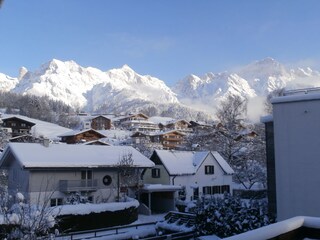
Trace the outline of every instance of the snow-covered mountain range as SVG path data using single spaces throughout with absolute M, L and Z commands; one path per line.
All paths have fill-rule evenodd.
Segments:
M 235 71 L 218 73 L 207 73 L 203 76 L 190 75 L 179 81 L 171 89 L 162 80 L 148 75 L 142 76 L 126 65 L 118 69 L 112 69 L 106 72 L 90 67 L 85 68 L 72 61 L 60 61 L 55 59 L 43 65 L 37 70 L 33 72 L 21 67 L 18 78 L 13 78 L 0 73 L 0 86 L 2 91 L 9 91 L 22 94 L 46 95 L 55 100 L 60 100 L 73 107 L 91 112 L 98 111 L 118 113 L 123 112 L 136 112 L 142 109 L 148 109 L 149 115 L 160 114 L 180 118 L 194 118 L 198 116 L 207 117 L 202 111 L 208 111 L 212 113 L 219 102 L 231 94 L 253 99 L 257 97 L 264 97 L 270 92 L 277 88 L 296 88 L 320 86 L 320 73 L 309 68 L 304 68 L 289 69 L 270 57 L 243 67 Z
M 193 75 L 190 75 L 178 82 L 173 89 L 177 94 L 179 100 L 190 101 L 191 99 L 200 101 L 204 103 L 208 102 L 211 103 L 223 99 L 228 95 L 239 95 L 250 99 L 259 96 L 265 96 L 269 93 L 278 88 L 284 88 L 289 89 L 320 86 L 320 73 L 309 68 L 303 69 L 304 68 L 288 69 L 283 65 L 271 58 L 268 58 L 252 63 L 233 72 L 213 73 L 208 73 L 201 77 Z

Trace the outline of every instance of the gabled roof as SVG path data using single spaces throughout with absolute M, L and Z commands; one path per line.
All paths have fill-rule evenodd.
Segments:
M 85 145 L 51 144 L 47 147 L 40 144 L 32 143 L 9 143 L 3 154 L 1 156 L 0 163 L 0 167 L 9 166 L 10 162 L 14 158 L 6 157 L 11 153 L 23 168 L 31 169 L 44 168 L 88 168 L 111 167 L 117 167 L 122 156 L 131 153 L 134 161 L 132 167 L 153 167 L 154 163 L 138 151 L 132 147 L 124 146 L 114 146 L 104 147 L 97 145 Z
M 110 120 L 111 120 L 113 119 L 104 115 L 97 115 L 95 116 L 91 116 L 91 119 L 95 119 L 100 117 Z
M 7 116 L 9 117 L 4 117 L 3 116 L 2 121 L 14 120 L 18 120 L 22 122 L 26 123 L 32 126 L 33 126 L 37 123 L 32 122 L 27 120 L 26 117 L 14 116 Z
M 161 150 L 155 150 L 154 153 L 156 153 L 166 169 L 170 175 L 190 175 L 196 173 L 203 162 L 209 154 L 212 154 L 214 158 L 218 163 L 222 169 L 226 174 L 233 174 L 234 172 L 227 162 L 224 160 L 218 152 L 212 151 L 213 152 L 207 151 L 196 152 L 190 151 L 183 151 Z
M 150 118 L 146 115 L 142 113 L 137 113 L 135 114 L 131 114 L 124 116 L 118 117 L 117 120 L 121 120 L 137 116 L 140 116 L 146 119 Z
M 100 138 L 106 137 L 106 136 L 98 131 L 97 131 L 93 129 L 85 129 L 81 130 L 76 130 L 68 132 L 65 133 L 58 136 L 59 137 L 65 137 L 74 136 L 87 132 L 92 131 L 96 133 L 102 137 Z
M 110 146 L 110 144 L 106 142 L 102 141 L 98 139 L 99 140 L 94 140 L 87 142 L 83 143 L 83 145 L 101 145 Z

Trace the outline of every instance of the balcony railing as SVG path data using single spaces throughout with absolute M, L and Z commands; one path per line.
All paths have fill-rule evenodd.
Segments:
M 86 191 L 96 191 L 98 187 L 98 183 L 97 179 L 92 179 L 94 180 L 60 180 L 59 183 L 59 190 L 62 192 L 67 192 Z

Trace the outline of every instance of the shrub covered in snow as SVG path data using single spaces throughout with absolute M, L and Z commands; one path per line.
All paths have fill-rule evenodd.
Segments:
M 56 223 L 52 210 L 44 205 L 32 205 L 26 202 L 25 198 L 23 194 L 18 192 L 14 198 L 6 192 L 0 192 L 0 219 L 1 237 L 9 239 L 35 239 L 39 236 L 48 235 Z
M 242 200 L 225 193 L 224 198 L 204 198 L 199 200 L 194 210 L 196 214 L 196 230 L 199 235 L 210 235 L 214 234 L 222 238 L 230 236 L 268 225 L 270 221 L 267 215 L 267 204 L 265 200 L 242 201 Z

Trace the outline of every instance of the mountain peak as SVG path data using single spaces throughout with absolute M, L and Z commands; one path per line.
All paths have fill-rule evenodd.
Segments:
M 21 80 L 28 72 L 27 68 L 26 67 L 22 67 L 19 69 L 19 73 L 18 80 Z
M 129 65 L 125 64 L 121 67 L 121 70 L 129 71 L 133 71 L 134 73 L 134 71 Z
M 254 64 L 259 65 L 280 65 L 280 63 L 274 59 L 270 57 L 266 57 L 268 58 L 265 58 L 261 60 L 255 62 Z

